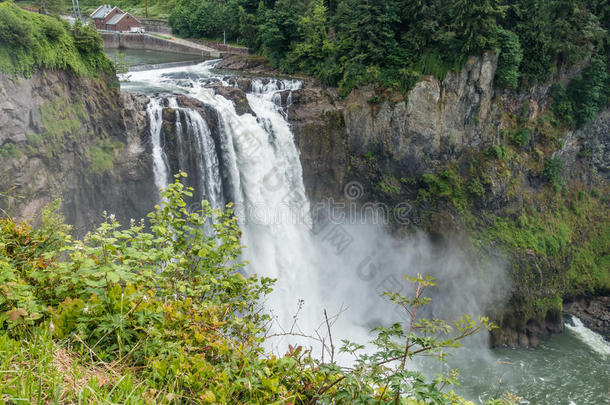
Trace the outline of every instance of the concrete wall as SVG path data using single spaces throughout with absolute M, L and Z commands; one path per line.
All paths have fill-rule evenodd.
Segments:
M 228 54 L 249 55 L 249 48 L 245 47 L 240 47 L 229 45 L 225 45 L 221 43 L 212 41 L 201 41 L 204 45 L 218 50 L 224 53 Z
M 178 67 L 190 66 L 198 64 L 202 62 L 202 60 L 193 60 L 195 61 L 174 62 L 158 64 L 149 64 L 133 66 L 129 67 L 129 72 L 134 72 L 150 70 L 171 68 Z
M 171 52 L 184 54 L 195 55 L 202 57 L 219 57 L 219 54 L 212 55 L 210 52 L 201 50 L 201 49 L 177 43 L 150 35 L 146 34 L 129 33 L 98 32 L 104 41 L 104 47 L 111 49 L 143 49 L 167 52 Z

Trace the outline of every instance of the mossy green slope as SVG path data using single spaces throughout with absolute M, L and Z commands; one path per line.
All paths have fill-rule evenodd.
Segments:
M 112 72 L 113 66 L 103 52 L 102 40 L 93 28 L 76 23 L 72 28 L 67 22 L 57 17 L 48 16 L 34 13 L 20 9 L 11 1 L 0 3 L 0 72 L 20 76 L 30 77 L 36 70 L 44 68 L 53 70 L 62 69 L 69 69 L 80 75 L 93 76 L 103 72 Z

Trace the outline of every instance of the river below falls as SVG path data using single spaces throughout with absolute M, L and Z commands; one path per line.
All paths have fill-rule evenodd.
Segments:
M 602 340 L 600 336 L 582 326 L 574 327 L 567 325 L 564 333 L 555 335 L 535 349 L 519 349 L 499 348 L 488 350 L 462 348 L 457 350 L 444 366 L 430 367 L 439 371 L 449 368 L 456 368 L 460 370 L 460 381 L 462 386 L 455 391 L 476 402 L 483 402 L 487 399 L 500 397 L 507 391 L 522 398 L 522 403 L 527 404 L 587 405 L 592 404 L 604 405 L 609 403 L 610 362 L 610 344 Z
M 490 350 L 482 344 L 455 350 L 446 363 L 437 363 L 426 360 L 416 366 L 429 374 L 456 368 L 460 370 L 462 386 L 455 390 L 474 402 L 481 403 L 490 398 L 502 396 L 506 391 L 523 398 L 523 404 L 608 404 L 610 372 L 610 344 L 580 324 L 576 318 L 574 325 L 567 325 L 565 333 L 553 336 L 536 349 L 512 349 L 502 348 Z M 275 135 L 286 133 L 290 127 L 283 126 L 281 116 L 274 112 L 270 103 L 273 90 L 259 89 L 258 95 L 249 95 L 250 104 L 259 117 L 258 122 L 236 116 L 233 109 L 218 97 L 208 94 L 206 80 L 215 75 L 208 62 L 206 68 L 196 67 L 171 69 L 164 73 L 160 71 L 134 73 L 130 81 L 122 83 L 122 89 L 151 95 L 151 107 L 159 96 L 151 94 L 161 92 L 170 97 L 169 104 L 174 103 L 171 94 L 186 93 L 206 103 L 212 103 L 219 112 L 225 111 L 232 120 L 227 119 L 226 127 L 249 127 L 262 131 L 257 125 L 274 127 L 268 132 Z M 330 270 L 317 275 L 328 285 L 340 286 L 341 271 L 358 266 L 358 259 L 353 264 L 348 258 L 323 256 L 324 260 L 335 260 L 338 267 L 327 266 Z M 290 255 L 297 250 L 301 235 L 294 242 L 296 248 L 285 252 L 279 250 L 282 244 L 277 245 L 274 250 L 265 245 L 250 250 L 259 252 L 249 258 L 251 264 L 263 263 L 262 269 L 275 266 L 274 259 L 264 255 Z M 285 286 L 289 291 L 288 297 L 292 299 L 317 289 L 315 284 L 302 284 L 311 278 L 294 279 L 295 271 L 287 276 L 279 266 L 279 273 L 270 276 L 278 276 L 279 281 L 298 284 Z M 353 291 L 346 288 L 345 298 L 346 307 L 358 313 L 367 313 L 372 307 L 360 306 L 348 292 Z M 242 183 L 251 180 L 246 176 L 259 168 L 255 166 L 266 162 L 248 161 L 242 156 L 235 164 L 248 165 L 242 174 Z M 127 60 L 149 63 L 148 55 L 139 52 L 125 51 Z M 316 261 L 301 265 L 297 262 L 306 262 L 310 257 L 298 256 L 290 265 L 307 269 L 316 268 Z M 369 295 L 375 295 L 371 283 L 349 288 L 368 289 Z M 166 55 L 162 58 L 155 52 L 154 61 L 171 59 L 174 55 Z M 270 246 L 274 243 L 274 232 L 268 232 L 267 241 Z M 364 335 L 351 333 L 349 337 L 360 342 Z M 319 246 L 314 242 L 308 242 L 313 255 Z M 295 170 L 292 180 L 298 183 L 300 172 Z M 340 287 L 333 287 L 333 293 L 342 295 Z M 258 227 L 256 235 L 264 235 L 265 229 Z M 310 295 L 306 302 L 315 302 L 316 295 Z M 254 235 L 254 231 L 246 228 L 245 233 Z M 369 324 L 357 331 L 369 330 Z M 235 130 L 232 136 L 237 138 L 239 131 Z M 280 307 L 284 304 L 279 300 L 275 305 Z M 250 190 L 258 185 L 252 181 Z M 337 279 L 332 283 L 333 273 Z

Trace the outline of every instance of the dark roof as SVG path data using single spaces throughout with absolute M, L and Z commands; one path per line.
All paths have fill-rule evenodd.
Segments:
M 127 13 L 117 13 L 108 21 L 105 23 L 108 25 L 114 25 L 118 23 L 126 14 Z
M 89 16 L 93 19 L 102 19 L 106 17 L 110 11 L 114 8 L 109 5 L 103 5 L 99 7 Z

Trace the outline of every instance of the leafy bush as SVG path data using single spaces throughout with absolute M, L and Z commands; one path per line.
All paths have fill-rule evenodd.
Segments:
M 16 46 L 28 47 L 32 45 L 34 41 L 32 33 L 32 24 L 28 21 L 24 21 L 19 15 L 19 10 L 14 6 L 11 7 L 8 2 L 0 8 L 0 41 L 4 43 L 18 45 Z
M 485 188 L 481 183 L 479 178 L 474 178 L 467 183 L 467 191 L 474 196 L 481 198 L 481 197 L 485 196 Z
M 530 131 L 526 128 L 519 128 L 519 129 L 510 134 L 510 140 L 512 144 L 518 147 L 522 148 L 524 147 L 530 142 L 531 138 Z
M 467 201 L 463 185 L 463 178 L 452 170 L 446 170 L 438 174 L 426 174 L 422 175 L 421 179 L 425 187 L 419 189 L 418 199 L 425 201 L 444 199 L 448 199 L 460 213 L 465 213 Z
M 96 29 L 89 25 L 83 25 L 78 19 L 72 29 L 72 34 L 74 38 L 74 43 L 79 52 L 86 54 L 93 54 L 103 52 L 103 42 L 101 38 L 97 33 Z
M 557 184 L 561 183 L 561 174 L 563 167 L 563 160 L 559 157 L 547 157 L 544 164 L 543 176 L 548 182 Z
M 485 156 L 496 158 L 501 160 L 506 161 L 508 156 L 508 152 L 505 144 L 498 144 L 490 147 L 485 151 Z
M 0 146 L 0 157 L 5 158 L 15 158 L 20 156 L 21 152 L 18 148 L 14 143 L 9 141 L 4 144 Z
M 51 40 L 55 40 L 59 39 L 66 29 L 66 27 L 61 20 L 57 19 L 47 19 L 44 23 L 44 31 L 47 37 Z

